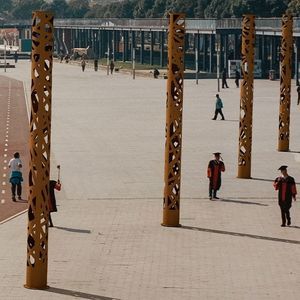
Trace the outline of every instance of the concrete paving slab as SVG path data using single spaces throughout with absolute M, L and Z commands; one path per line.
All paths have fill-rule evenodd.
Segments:
M 300 181 L 300 157 L 299 108 L 296 104 L 296 92 L 294 84 L 292 92 L 293 98 L 291 117 L 291 152 L 281 153 L 276 151 L 277 139 L 279 92 L 279 83 L 263 80 L 255 81 L 252 181 L 237 179 L 238 122 L 239 112 L 239 91 L 230 80 L 230 88 L 221 91 L 226 121 L 212 121 L 217 80 L 200 80 L 198 87 L 194 81 L 185 81 L 181 215 L 182 228 L 166 228 L 160 226 L 162 209 L 165 109 L 165 81 L 137 77 L 134 82 L 131 77 L 118 74 L 109 77 L 103 72 L 88 70 L 82 74 L 80 67 L 55 64 L 54 69 L 52 155 L 52 172 L 55 177 L 55 165 L 61 163 L 63 191 L 57 194 L 60 211 L 53 216 L 55 228 L 50 229 L 48 282 L 51 287 L 48 291 L 31 291 L 23 288 L 26 257 L 26 215 L 22 216 L 0 226 L 0 289 L 4 299 L 68 299 L 77 297 L 83 299 L 231 299 L 298 299 L 300 290 L 299 285 L 300 242 L 299 235 L 300 224 L 299 202 L 295 203 L 292 209 L 293 228 L 280 228 L 280 213 L 271 181 L 278 175 L 277 169 L 280 164 L 288 164 L 290 174 Z M 207 201 L 208 183 L 206 177 L 206 168 L 212 152 L 221 150 L 227 168 L 220 193 L 221 201 Z M 25 81 L 28 90 L 29 62 L 20 62 L 15 70 L 8 70 L 7 75 Z

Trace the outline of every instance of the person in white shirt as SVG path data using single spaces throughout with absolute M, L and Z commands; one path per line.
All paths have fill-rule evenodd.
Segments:
M 15 201 L 16 201 L 16 192 L 17 190 L 18 199 L 21 200 L 22 188 L 21 182 L 23 181 L 21 169 L 22 167 L 22 162 L 20 158 L 20 154 L 17 152 L 15 153 L 14 154 L 14 158 L 9 161 L 8 167 L 9 167 L 11 171 L 10 178 L 11 187 L 12 195 L 12 200 Z

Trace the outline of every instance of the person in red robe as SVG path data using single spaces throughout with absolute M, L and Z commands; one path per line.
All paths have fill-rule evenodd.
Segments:
M 60 180 L 56 181 L 54 180 L 50 180 L 49 185 L 49 227 L 53 227 L 54 226 L 52 221 L 51 214 L 53 212 L 57 212 L 56 200 L 55 195 L 55 190 L 61 191 L 61 185 Z
M 209 198 L 210 200 L 215 199 L 219 199 L 217 196 L 217 191 L 220 189 L 221 185 L 221 172 L 225 172 L 225 166 L 221 158 L 220 152 L 216 152 L 214 153 L 215 159 L 210 161 L 208 165 L 207 174 L 208 179 L 209 177 Z
M 284 227 L 286 226 L 286 220 L 289 227 L 291 224 L 290 209 L 292 205 L 292 200 L 293 198 L 295 202 L 296 200 L 296 195 L 297 193 L 296 186 L 294 178 L 288 175 L 287 170 L 287 166 L 284 165 L 277 169 L 281 171 L 281 176 L 276 178 L 273 184 L 275 190 L 278 190 L 278 203 L 280 207 L 281 211 L 281 214 L 282 222 L 281 226 Z

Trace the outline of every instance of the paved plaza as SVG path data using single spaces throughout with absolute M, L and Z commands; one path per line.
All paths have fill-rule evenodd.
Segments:
M 181 209 L 181 228 L 161 227 L 164 163 L 166 80 L 138 77 L 134 81 L 129 75 L 117 74 L 108 77 L 105 71 L 94 72 L 90 67 L 83 73 L 78 66 L 55 63 L 53 73 L 52 160 L 52 178 L 56 179 L 56 165 L 61 164 L 63 190 L 57 193 L 58 212 L 52 215 L 55 227 L 49 229 L 49 252 L 48 291 L 25 290 L 27 218 L 25 213 L 0 225 L 0 299 L 60 299 L 185 300 L 220 299 L 224 300 L 299 299 L 300 287 L 300 203 L 294 203 L 292 210 L 292 227 L 282 229 L 279 209 L 272 181 L 278 174 L 277 167 L 287 163 L 291 175 L 300 183 L 300 107 L 296 105 L 296 91 L 294 80 L 292 92 L 290 153 L 277 153 L 279 81 L 256 80 L 254 97 L 252 180 L 237 179 L 237 163 L 239 115 L 239 89 L 235 88 L 234 81 L 229 79 L 230 88 L 219 92 L 224 104 L 225 121 L 212 121 L 217 84 L 216 80 L 199 80 L 199 86 L 192 80 L 185 80 L 184 99 Z M 208 201 L 207 164 L 215 151 L 221 151 L 226 167 L 219 201 Z M 6 76 L 23 81 L 29 98 L 30 92 L 30 62 L 20 61 L 15 69 L 8 69 Z

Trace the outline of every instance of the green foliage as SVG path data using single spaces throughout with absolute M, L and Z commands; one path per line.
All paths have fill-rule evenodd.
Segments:
M 291 0 L 289 4 L 288 5 L 288 10 L 286 10 L 290 13 L 291 13 L 296 16 L 300 16 L 300 0 Z
M 84 17 L 101 18 L 159 18 L 166 17 L 169 12 L 180 12 L 185 13 L 188 18 L 216 18 L 239 17 L 248 13 L 254 14 L 258 17 L 279 17 L 287 11 L 297 16 L 300 15 L 300 0 L 119 0 L 99 0 L 97 4 L 91 7 L 90 0 L 0 0 L 0 16 L 5 17 L 10 16 L 15 18 L 24 19 L 30 18 L 32 11 L 39 9 L 52 10 L 57 18 L 80 18 Z
M 27 19 L 31 18 L 32 12 L 32 11 L 41 9 L 41 7 L 45 4 L 44 0 L 17 0 L 13 2 L 15 4 L 13 9 L 11 13 L 13 17 L 17 18 L 18 19 Z
M 89 4 L 89 0 L 70 0 L 69 3 L 69 7 L 70 17 L 75 18 L 81 18 L 85 16 L 85 15 L 89 10 L 90 9 Z
M 53 12 L 56 19 L 57 18 L 62 18 L 69 17 L 70 15 L 69 6 L 66 1 L 67 0 L 53 0 L 53 2 L 49 3 L 45 3 L 41 8 L 44 10 L 48 10 Z

